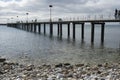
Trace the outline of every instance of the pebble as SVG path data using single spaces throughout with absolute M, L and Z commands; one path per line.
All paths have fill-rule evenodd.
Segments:
M 60 73 L 58 73 L 56 77 L 58 79 L 64 78 L 63 77 L 64 75 Z
M 7 60 L 4 58 L 0 58 L 0 62 L 5 62 Z
M 63 65 L 64 64 L 60 63 L 56 65 L 54 66 L 56 67 L 63 67 Z
M 2 62 L 0 65 L 1 66 L 0 69 L 0 80 L 120 80 L 120 65 L 119 63 L 113 64 L 112 65 L 107 63 L 95 65 L 93 66 L 87 65 L 87 66 L 83 64 L 78 64 L 72 65 L 69 63 L 61 63 L 54 65 L 49 65 L 45 64 L 40 66 L 35 65 L 37 66 L 31 64 L 27 65 L 26 63 L 26 65 L 13 63 L 7 62 Z
M 19 78 L 15 79 L 18 80 L 22 80 Z

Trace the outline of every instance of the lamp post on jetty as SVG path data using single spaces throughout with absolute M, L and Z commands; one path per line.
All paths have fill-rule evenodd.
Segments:
M 27 21 L 25 22 L 28 22 L 28 17 L 29 13 L 26 13 L 27 17 Z
M 53 29 L 51 16 L 51 11 L 52 13 L 51 9 L 53 6 L 54 5 L 49 5 L 50 11 L 50 36 L 54 35 L 53 34 Z
M 53 6 L 54 5 L 49 5 L 50 9 L 50 23 L 52 21 L 51 17 L 52 18 L 51 14 L 52 16 L 52 10 L 51 9 Z

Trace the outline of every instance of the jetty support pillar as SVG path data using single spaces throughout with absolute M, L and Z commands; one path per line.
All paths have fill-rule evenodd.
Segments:
M 95 25 L 94 23 L 91 23 L 91 43 L 95 42 L 94 41 L 94 35 L 95 31 L 94 33 Z
M 70 38 L 70 23 L 68 23 L 68 38 Z
M 73 23 L 73 40 L 75 40 L 75 23 Z
M 105 23 L 102 23 L 101 26 L 101 43 L 104 43 L 104 35 L 105 27 Z

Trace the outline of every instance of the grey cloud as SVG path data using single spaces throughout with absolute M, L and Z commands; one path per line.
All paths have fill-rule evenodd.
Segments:
M 87 2 L 90 1 L 95 4 L 99 2 L 101 0 L 46 0 L 46 4 L 49 4 L 47 5 L 52 4 L 53 4 L 54 11 L 56 11 L 56 13 L 92 13 L 96 12 L 96 10 L 100 12 L 102 11 L 101 7 L 100 9 L 99 6 L 93 7 L 86 6 Z
M 51 4 L 67 4 L 65 5 L 70 4 L 79 4 L 77 3 L 82 4 L 83 4 L 87 2 L 89 0 L 46 0 L 46 3 Z
M 2 0 L 0 1 L 9 2 L 13 0 L 11 0 Z M 17 1 L 22 1 L 20 0 L 14 0 Z
M 8 2 L 13 0 L 0 0 L 6 2 Z
M 0 7 L 0 11 L 3 11 L 0 14 L 1 15 L 5 15 L 5 12 L 9 14 L 10 15 L 23 15 L 27 12 L 30 12 L 31 14 L 33 13 L 39 16 L 39 14 L 44 16 L 41 17 L 48 16 L 49 12 L 49 5 L 52 4 L 53 6 L 52 10 L 52 14 L 55 16 L 63 15 L 64 16 L 69 16 L 70 13 L 71 14 L 96 14 L 109 12 L 108 13 L 111 11 L 114 11 L 115 8 L 119 8 L 120 6 L 119 0 L 115 0 L 115 3 L 111 4 L 113 3 L 109 2 L 114 0 L 107 1 L 107 3 L 107 5 L 105 0 L 104 0 L 28 0 L 28 2 L 26 2 L 26 4 L 22 6 L 15 3 L 7 5 L 6 7 Z M 90 4 L 86 5 L 88 2 L 92 2 L 93 6 L 87 6 Z M 102 4 L 96 5 L 99 3 L 101 2 L 99 1 L 102 1 Z M 3 1 L 7 1 L 9 0 L 5 0 Z M 21 0 L 16 0 L 19 1 Z M 68 14 L 68 15 L 64 15 L 67 14 Z M 7 11 L 8 10 L 10 11 Z

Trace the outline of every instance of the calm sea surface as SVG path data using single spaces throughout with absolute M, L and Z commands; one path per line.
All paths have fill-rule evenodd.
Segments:
M 42 34 L 35 33 L 29 32 L 22 30 L 17 29 L 8 27 L 6 26 L 0 25 L 0 56 L 5 57 L 10 60 L 19 62 L 34 63 L 56 63 L 63 62 L 78 63 L 95 63 L 112 62 L 116 62 L 120 61 L 120 49 L 119 51 L 120 45 L 120 24 L 110 24 L 105 26 L 105 42 L 102 46 L 100 42 L 101 32 L 101 28 L 98 24 L 95 28 L 95 40 L 94 45 L 91 45 L 91 41 L 90 43 L 91 37 L 91 29 L 90 25 L 86 25 L 85 28 L 85 38 L 83 43 L 81 40 L 81 29 L 80 25 L 77 25 L 76 28 L 76 39 L 74 42 L 72 39 L 72 26 L 71 28 L 70 39 L 67 39 L 67 25 L 64 25 L 63 28 L 63 38 L 61 39 L 60 40 L 57 36 L 57 25 L 54 25 L 54 35 L 53 37 L 49 37 L 49 28 L 47 24 L 46 31 L 46 35 Z M 43 27 L 41 32 L 43 33 Z

